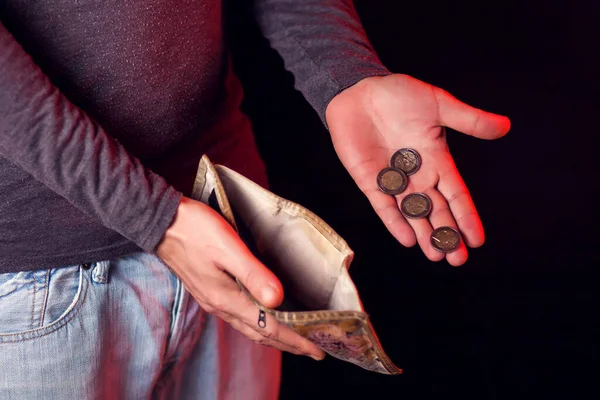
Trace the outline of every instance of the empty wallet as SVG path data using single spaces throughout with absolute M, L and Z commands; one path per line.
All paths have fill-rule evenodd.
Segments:
M 210 206 L 221 214 L 234 228 L 248 247 L 283 283 L 285 300 L 278 309 L 269 309 L 260 304 L 238 280 L 238 285 L 250 298 L 260 311 L 271 314 L 275 319 L 309 340 L 333 357 L 352 363 L 367 370 L 390 375 L 399 374 L 403 371 L 394 365 L 383 349 L 359 297 L 358 291 L 348 272 L 354 254 L 347 244 L 334 230 L 315 214 L 298 204 L 280 197 L 236 172 L 222 165 L 214 165 L 205 154 L 200 161 L 191 197 Z

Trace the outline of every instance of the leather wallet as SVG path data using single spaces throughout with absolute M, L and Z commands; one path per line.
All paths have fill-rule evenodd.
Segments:
M 250 298 L 260 311 L 271 314 L 275 319 L 314 343 L 331 356 L 378 373 L 393 375 L 399 374 L 403 371 L 394 365 L 383 349 L 359 297 L 358 291 L 348 272 L 354 254 L 347 244 L 334 230 L 315 214 L 298 204 L 280 197 L 236 172 L 222 165 L 214 165 L 205 154 L 200 161 L 191 197 L 210 206 L 219 212 L 234 228 L 248 247 L 283 282 L 285 301 L 276 309 L 270 309 L 261 305 L 238 280 L 238 285 Z

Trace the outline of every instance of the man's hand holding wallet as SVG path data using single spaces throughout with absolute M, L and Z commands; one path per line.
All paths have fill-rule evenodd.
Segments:
M 205 310 L 223 319 L 252 340 L 281 350 L 322 359 L 326 353 L 369 370 L 385 374 L 402 373 L 384 353 L 348 272 L 354 254 L 344 240 L 320 218 L 302 206 L 277 196 L 227 167 L 212 164 L 205 155 L 199 165 L 191 199 L 184 198 L 175 220 L 158 249 L 158 255 L 167 263 Z
M 283 300 L 283 289 L 277 277 L 252 254 L 232 227 L 225 219 L 207 205 L 183 196 L 174 221 L 157 249 L 157 254 L 182 281 L 184 285 L 204 310 L 217 316 L 224 320 L 253 341 L 295 354 L 311 356 L 316 359 L 323 359 L 324 352 L 289 328 L 280 324 L 271 316 L 267 316 L 266 328 L 260 328 L 257 324 L 257 308 L 247 295 L 241 291 L 236 282 L 236 278 L 243 283 L 253 296 L 269 307 L 277 307 Z

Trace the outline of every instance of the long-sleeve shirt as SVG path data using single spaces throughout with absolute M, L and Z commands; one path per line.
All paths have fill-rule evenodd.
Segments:
M 239 109 L 243 92 L 229 65 L 223 23 L 223 6 L 220 0 L 136 0 L 74 1 L 68 0 L 0 1 L 0 273 L 56 267 L 114 258 L 137 250 L 153 252 L 173 219 L 181 197 L 190 191 L 197 165 L 202 153 L 251 177 L 261 168 L 249 123 Z M 294 75 L 296 85 L 324 122 L 326 104 L 339 92 L 366 77 L 387 74 L 369 43 L 350 0 L 255 0 L 255 15 L 263 32 Z

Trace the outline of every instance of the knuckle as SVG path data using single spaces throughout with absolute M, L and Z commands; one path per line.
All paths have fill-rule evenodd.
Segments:
M 472 124 L 472 128 L 473 132 L 479 132 L 481 128 L 482 122 L 482 112 L 479 110 L 475 110 L 478 111 L 474 113 Z
M 217 309 L 210 305 L 211 304 L 205 303 L 203 304 L 201 304 L 202 309 L 208 313 L 211 314 L 213 314 L 217 312 Z
M 379 215 L 382 216 L 383 216 L 389 212 L 395 206 L 388 204 L 384 205 L 376 205 L 373 207 L 375 212 Z
M 431 86 L 431 88 L 436 96 L 439 97 L 447 97 L 452 96 L 448 91 L 442 88 L 435 86 Z
M 249 262 L 245 262 L 246 269 L 245 273 L 243 276 L 241 280 L 242 283 L 248 290 L 253 291 L 253 290 L 256 286 L 255 281 L 260 281 L 260 279 L 257 275 L 255 269 L 251 267 L 253 265 Z M 256 283 L 260 283 L 261 282 L 256 282 Z
M 249 338 L 249 339 L 258 344 L 263 345 L 266 343 L 266 339 L 260 334 L 252 330 L 245 335 Z
M 448 203 L 452 203 L 459 199 L 464 198 L 468 198 L 468 194 L 466 191 L 462 190 L 452 194 L 448 200 Z
M 279 338 L 279 334 L 278 330 L 274 329 L 265 329 L 262 334 L 263 334 L 263 337 L 270 340 L 278 340 Z
M 448 206 L 447 205 L 443 205 L 436 208 L 432 209 L 431 213 L 429 217 L 431 219 L 435 219 L 440 216 L 444 216 L 446 214 L 450 213 L 450 210 Z
M 473 210 L 472 210 L 455 217 L 457 224 L 461 225 L 462 221 L 466 220 L 466 219 L 475 217 L 476 219 L 478 216 L 478 214 Z
M 246 325 L 246 324 L 238 320 L 233 319 L 230 324 L 237 330 L 250 340 L 255 343 L 260 344 L 259 342 L 264 339 L 262 335 Z
M 391 225 L 403 219 L 402 215 L 400 213 L 396 204 L 392 204 L 381 207 L 374 208 L 375 211 L 386 225 Z

